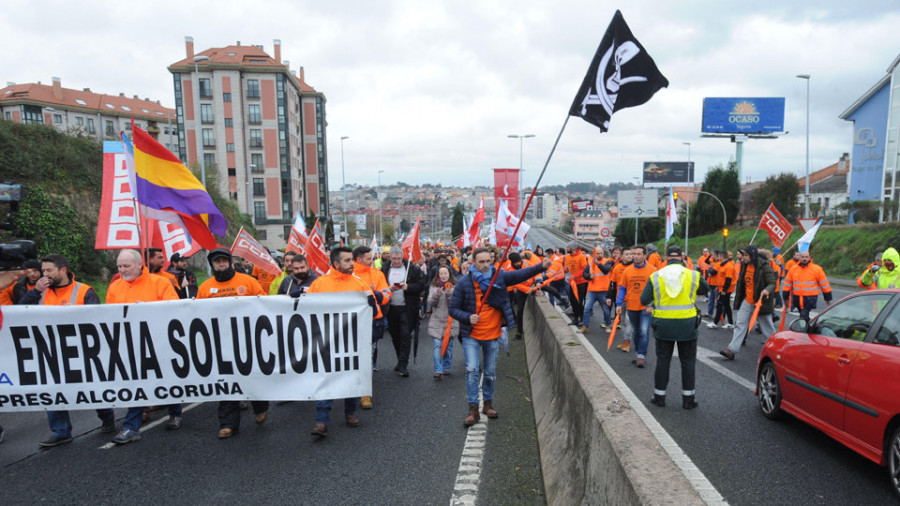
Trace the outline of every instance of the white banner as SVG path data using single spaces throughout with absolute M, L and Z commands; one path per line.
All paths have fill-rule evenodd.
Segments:
M 0 343 L 0 412 L 57 409 L 88 409 L 227 400 L 321 400 L 372 395 L 371 343 L 372 311 L 363 292 L 307 294 L 296 300 L 286 296 L 248 297 L 173 301 L 117 305 L 63 306 L 4 306 Z

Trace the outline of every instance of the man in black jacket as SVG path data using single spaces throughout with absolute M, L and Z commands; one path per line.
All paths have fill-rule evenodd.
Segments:
M 755 309 L 755 305 L 761 298 L 762 302 L 757 320 L 763 333 L 767 337 L 775 333 L 775 329 L 772 318 L 774 310 L 774 300 L 773 295 L 775 290 L 776 276 L 766 257 L 759 254 L 755 246 L 750 245 L 741 250 L 743 255 L 734 293 L 734 309 L 738 311 L 735 317 L 735 326 L 732 340 L 727 349 L 719 352 L 728 360 L 734 360 L 736 354 L 739 350 L 749 330 L 750 317 Z
M 398 358 L 398 362 L 394 369 L 402 377 L 409 377 L 408 366 L 411 345 L 411 339 L 412 331 L 419 323 L 418 313 L 421 294 L 426 287 L 425 275 L 420 268 L 403 258 L 403 250 L 398 246 L 393 246 L 390 251 L 390 262 L 381 267 L 392 293 L 387 313 L 388 330 L 391 336 L 393 345 Z

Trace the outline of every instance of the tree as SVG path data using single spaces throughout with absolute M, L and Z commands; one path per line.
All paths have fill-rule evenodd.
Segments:
M 325 244 L 331 244 L 335 242 L 334 233 L 334 223 L 331 217 L 329 217 L 326 222 L 324 226 L 324 240 Z
M 458 203 L 453 210 L 451 225 L 451 237 L 458 237 L 464 233 L 464 227 L 463 210 L 462 206 Z
M 399 226 L 400 232 L 404 234 L 408 233 L 411 229 L 411 225 L 409 221 L 404 218 L 405 219 L 402 219 Z
M 644 244 L 657 241 L 663 237 L 665 229 L 664 218 L 658 217 L 654 218 L 644 218 L 638 219 L 638 235 L 637 244 Z M 619 220 L 613 235 L 617 244 L 626 245 L 633 245 L 635 236 L 635 218 L 624 218 Z
M 393 243 L 393 239 L 395 234 L 395 229 L 393 224 L 386 222 L 382 224 L 382 230 L 383 234 L 382 239 L 382 245 L 389 245 Z
M 701 190 L 717 196 L 724 206 L 726 215 L 725 222 L 729 224 L 734 222 L 740 209 L 740 187 L 735 166 L 732 162 L 726 170 L 721 164 L 711 167 L 707 173 Z M 690 217 L 691 222 L 690 231 L 695 235 L 704 235 L 720 230 L 723 224 L 722 208 L 714 198 L 701 193 L 697 198 L 695 204 L 691 206 Z
M 798 216 L 797 200 L 799 193 L 799 184 L 795 175 L 788 173 L 782 173 L 777 176 L 769 176 L 763 184 L 754 192 L 753 201 L 753 209 L 756 215 L 761 216 L 768 208 L 772 203 L 787 220 L 794 221 Z

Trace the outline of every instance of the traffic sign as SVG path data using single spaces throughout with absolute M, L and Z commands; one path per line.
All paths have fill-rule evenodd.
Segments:
M 610 230 L 607 228 L 602 228 L 600 231 L 600 233 L 601 237 L 605 238 L 610 236 Z
M 798 221 L 799 225 L 804 232 L 806 232 L 819 221 L 819 218 L 799 218 Z
M 618 191 L 618 218 L 650 218 L 658 216 L 658 191 L 654 189 L 650 190 L 645 189 L 641 190 Z

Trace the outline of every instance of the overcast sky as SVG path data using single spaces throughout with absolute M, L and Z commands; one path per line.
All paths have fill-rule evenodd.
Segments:
M 273 38 L 282 41 L 282 58 L 305 68 L 307 82 L 327 96 L 328 148 L 331 186 L 338 189 L 341 175 L 340 136 L 350 136 L 343 145 L 347 183 L 373 184 L 383 169 L 382 182 L 437 183 L 452 185 L 492 184 L 490 168 L 519 166 L 519 143 L 508 134 L 535 134 L 524 142 L 525 185 L 535 183 L 602 36 L 617 7 L 670 83 L 645 105 L 617 113 L 605 134 L 577 117 L 571 119 L 541 184 L 563 184 L 570 181 L 616 182 L 640 176 L 643 161 L 687 160 L 687 141 L 701 179 L 707 168 L 733 158 L 735 145 L 724 139 L 700 138 L 702 97 L 786 97 L 785 128 L 791 133 L 777 140 L 753 140 L 744 145 L 744 179 L 759 180 L 784 170 L 803 175 L 805 159 L 806 83 L 794 75 L 810 73 L 810 146 L 812 171 L 836 162 L 842 153 L 851 151 L 851 125 L 837 116 L 880 79 L 900 52 L 900 1 L 872 0 L 863 4 L 844 0 L 731 2 L 650 0 L 618 4 L 596 1 L 298 1 L 180 1 L 130 2 L 7 0 L 0 23 L 0 83 L 48 82 L 59 76 L 64 87 L 147 97 L 174 108 L 172 78 L 166 66 L 185 57 L 184 36 L 194 36 L 196 51 L 233 44 L 260 44 L 272 55 Z

